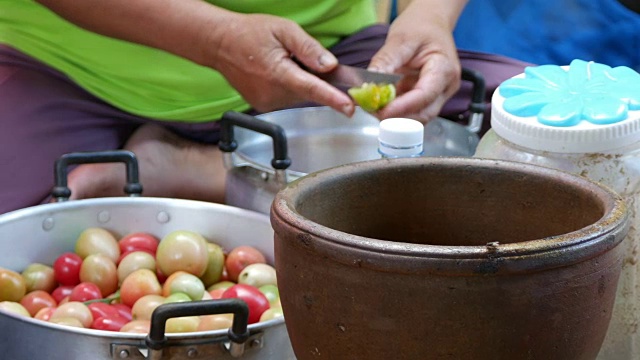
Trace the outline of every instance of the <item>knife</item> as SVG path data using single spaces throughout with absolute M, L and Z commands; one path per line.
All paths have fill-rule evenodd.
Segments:
M 365 83 L 386 84 L 391 84 L 395 85 L 403 78 L 403 74 L 393 74 L 370 71 L 362 68 L 339 64 L 334 70 L 326 73 L 313 73 L 318 77 L 337 87 L 343 87 L 348 88 L 361 86 Z

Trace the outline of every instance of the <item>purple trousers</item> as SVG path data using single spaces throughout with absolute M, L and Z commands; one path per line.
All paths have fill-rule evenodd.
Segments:
M 47 199 L 53 186 L 53 166 L 56 159 L 67 152 L 111 150 L 120 148 L 137 128 L 143 124 L 151 122 L 162 124 L 177 133 L 195 141 L 215 144 L 218 139 L 217 122 L 194 124 L 153 120 L 132 115 L 113 107 L 85 91 L 63 74 L 16 50 L 0 44 L 0 145 L 0 213 L 39 204 Z M 366 67 L 370 58 L 383 44 L 388 29 L 387 25 L 376 25 L 345 39 L 331 49 L 341 63 Z M 485 78 L 487 86 L 486 98 L 488 102 L 493 91 L 502 81 L 521 72 L 528 64 L 498 56 L 460 51 L 462 66 L 479 71 Z M 441 116 L 451 119 L 465 121 L 465 115 L 470 99 L 470 84 L 463 84 L 460 92 L 446 104 Z M 487 112 L 485 123 L 489 119 Z

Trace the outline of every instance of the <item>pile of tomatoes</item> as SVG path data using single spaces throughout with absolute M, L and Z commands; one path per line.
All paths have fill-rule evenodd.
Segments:
M 160 239 L 146 232 L 132 233 L 118 239 L 106 229 L 94 227 L 86 229 L 77 238 L 74 251 L 60 254 L 51 266 L 38 263 L 29 264 L 21 273 L 0 267 L 0 309 L 49 322 L 71 326 L 111 331 L 145 333 L 149 331 L 151 315 L 154 309 L 163 303 L 239 297 L 249 305 L 249 324 L 282 316 L 275 269 L 268 264 L 263 254 L 252 246 L 240 245 L 227 251 L 217 244 L 209 241 L 198 233 L 184 230 L 172 232 Z M 165 331 L 171 333 L 216 330 L 231 327 L 233 314 L 216 314 L 168 319 Z

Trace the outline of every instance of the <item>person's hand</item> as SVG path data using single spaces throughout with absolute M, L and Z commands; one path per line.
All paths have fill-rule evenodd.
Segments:
M 397 98 L 382 109 L 376 115 L 381 119 L 395 117 L 407 117 L 426 122 L 436 117 L 444 104 L 458 89 L 460 85 L 460 66 L 455 45 L 452 34 L 453 21 L 436 16 L 428 16 L 434 12 L 426 9 L 419 11 L 410 8 L 402 13 L 391 25 L 385 45 L 376 54 L 369 65 L 369 69 L 383 72 L 409 74 L 397 87 Z
M 350 116 L 355 112 L 354 102 L 348 95 L 301 68 L 292 57 L 310 69 L 320 73 L 329 71 L 337 65 L 337 58 L 309 35 L 297 24 L 289 20 L 268 15 L 256 14 L 234 14 L 228 19 L 226 32 L 216 44 L 215 55 L 211 60 L 210 66 L 224 75 L 227 80 L 244 98 L 251 106 L 260 111 L 268 111 L 305 101 L 310 101 L 331 107 Z

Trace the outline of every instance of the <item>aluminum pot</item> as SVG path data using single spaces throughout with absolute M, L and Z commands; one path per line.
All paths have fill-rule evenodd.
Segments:
M 622 199 L 612 191 L 586 179 L 560 171 L 522 163 L 481 159 L 447 158 L 386 159 L 355 163 L 320 171 L 291 183 L 276 196 L 270 217 L 275 231 L 275 252 L 282 306 L 297 359 L 526 359 L 560 360 L 596 359 L 609 323 L 624 251 L 621 245 L 629 226 L 627 209 Z
M 312 107 L 284 110 L 263 114 L 255 117 L 233 112 L 226 113 L 221 120 L 222 128 L 220 147 L 225 153 L 225 164 L 228 171 L 226 182 L 225 203 L 231 205 L 268 214 L 275 194 L 290 182 L 313 172 L 345 164 L 379 158 L 378 147 L 378 132 L 379 120 L 370 114 L 358 108 L 354 116 L 350 118 L 328 107 Z M 468 127 L 442 118 L 438 118 L 425 125 L 424 156 L 472 156 L 479 141 L 478 134 Z
M 141 188 L 137 180 L 137 167 L 125 187 L 135 196 L 68 201 L 36 206 L 0 215 L 0 267 L 20 271 L 33 262 L 51 264 L 62 252 L 73 251 L 75 240 L 82 231 L 89 227 L 103 227 L 120 236 L 136 231 L 146 231 L 160 238 L 170 232 L 177 230 L 190 230 L 200 233 L 207 239 L 228 248 L 240 245 L 251 245 L 262 251 L 269 262 L 273 263 L 273 231 L 266 215 L 225 205 L 178 199 L 138 197 Z M 223 330 L 178 334 L 164 334 L 164 322 L 167 318 L 188 315 L 201 315 L 210 313 L 233 312 L 239 319 L 243 314 L 228 304 L 213 300 L 199 302 L 162 305 L 164 312 L 154 313 L 150 335 L 112 332 L 64 326 L 0 312 L 0 347 L 3 359 L 12 360 L 137 359 L 295 359 L 282 317 L 248 326 L 248 332 L 230 332 Z M 69 194 L 65 178 L 54 190 L 54 194 Z M 246 322 L 232 328 L 247 329 Z

